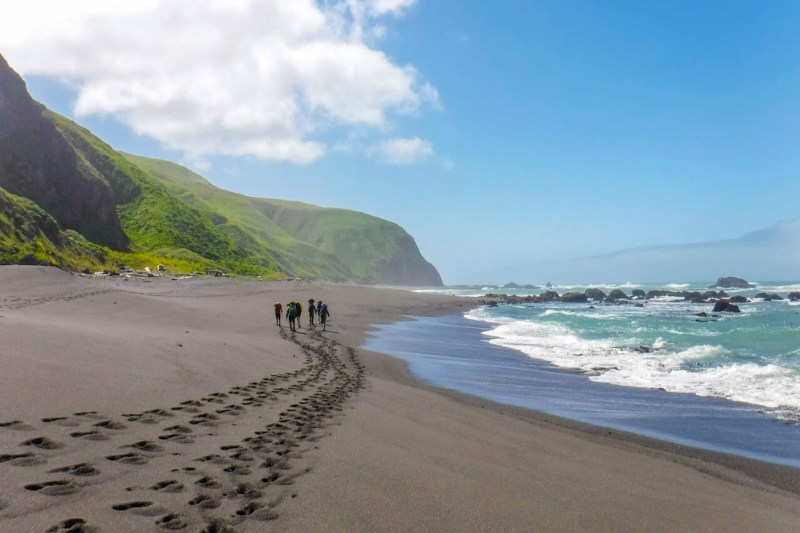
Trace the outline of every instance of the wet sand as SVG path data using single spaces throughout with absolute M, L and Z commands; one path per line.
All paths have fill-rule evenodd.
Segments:
M 405 315 L 440 314 L 469 308 L 469 300 L 396 290 L 318 283 L 244 281 L 224 279 L 90 279 L 40 267 L 0 267 L 0 531 L 369 531 L 794 531 L 800 524 L 800 470 L 691 449 L 572 422 L 426 386 L 413 379 L 399 360 L 359 348 L 371 324 L 399 320 Z M 296 335 L 274 325 L 273 302 L 326 300 L 332 315 L 327 332 L 308 328 L 306 313 Z

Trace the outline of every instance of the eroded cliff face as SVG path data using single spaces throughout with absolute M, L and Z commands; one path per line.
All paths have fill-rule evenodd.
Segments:
M 119 250 L 127 249 L 128 241 L 117 214 L 114 194 L 106 180 L 90 163 L 80 156 L 59 131 L 46 108 L 32 99 L 23 80 L 0 55 L 0 186 L 17 195 L 31 199 L 52 215 L 61 227 L 77 231 L 93 242 Z
M 398 252 L 384 264 L 379 274 L 380 283 L 389 285 L 430 287 L 444 285 L 437 269 L 422 256 L 413 238 L 406 234 L 397 240 Z

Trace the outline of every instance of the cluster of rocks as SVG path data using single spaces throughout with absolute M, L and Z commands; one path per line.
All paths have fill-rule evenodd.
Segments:
M 537 295 L 528 295 L 524 296 L 490 293 L 485 295 L 480 302 L 485 305 L 495 306 L 498 302 L 507 304 L 528 303 L 561 302 L 566 303 L 601 302 L 612 304 L 631 304 L 641 306 L 640 301 L 663 297 L 679 298 L 686 302 L 695 303 L 715 303 L 714 312 L 741 312 L 736 304 L 752 301 L 747 298 L 739 295 L 730 297 L 724 290 L 717 291 L 711 290 L 703 292 L 691 291 L 661 290 L 652 290 L 645 292 L 640 289 L 634 289 L 629 296 L 622 289 L 615 289 L 607 294 L 599 288 L 590 288 L 582 292 L 569 292 L 559 295 L 556 291 L 549 290 Z M 777 294 L 761 292 L 753 297 L 765 301 L 782 300 L 785 299 Z M 792 292 L 786 297 L 790 300 L 795 301 L 800 300 L 800 292 Z

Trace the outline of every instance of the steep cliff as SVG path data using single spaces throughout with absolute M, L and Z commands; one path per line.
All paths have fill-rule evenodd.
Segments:
M 322 208 L 296 202 L 253 198 L 216 188 L 202 177 L 174 163 L 120 153 L 77 123 L 50 111 L 31 98 L 21 77 L 0 57 L 0 188 L 4 220 L 0 220 L 0 261 L 58 265 L 65 268 L 82 269 L 125 264 L 139 266 L 161 262 L 176 269 L 200 270 L 210 268 L 274 278 L 294 277 L 400 285 L 442 285 L 436 269 L 422 257 L 412 237 L 396 224 L 355 211 Z
M 28 198 L 50 213 L 62 227 L 76 230 L 91 241 L 119 250 L 126 249 L 129 243 L 116 211 L 116 199 L 107 181 L 59 132 L 46 108 L 31 98 L 24 82 L 0 55 L 0 186 L 14 194 Z

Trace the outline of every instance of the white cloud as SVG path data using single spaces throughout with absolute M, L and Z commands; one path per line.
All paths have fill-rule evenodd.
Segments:
M 439 107 L 437 90 L 423 81 L 412 65 L 398 65 L 362 36 L 381 36 L 387 17 L 402 15 L 417 0 L 135 0 L 83 0 L 74 3 L 61 0 L 28 0 L 5 7 L 0 22 L 0 51 L 20 73 L 59 77 L 77 88 L 76 115 L 113 115 L 129 125 L 136 133 L 149 136 L 197 161 L 214 154 L 249 155 L 264 159 L 309 163 L 323 156 L 330 149 L 320 141 L 321 134 L 357 128 L 385 129 L 394 115 L 412 113 L 427 105 Z
M 420 162 L 434 155 L 434 151 L 432 145 L 427 141 L 416 137 L 411 139 L 397 138 L 384 141 L 373 146 L 370 150 L 371 153 L 380 157 L 388 163 L 396 165 L 407 165 Z

